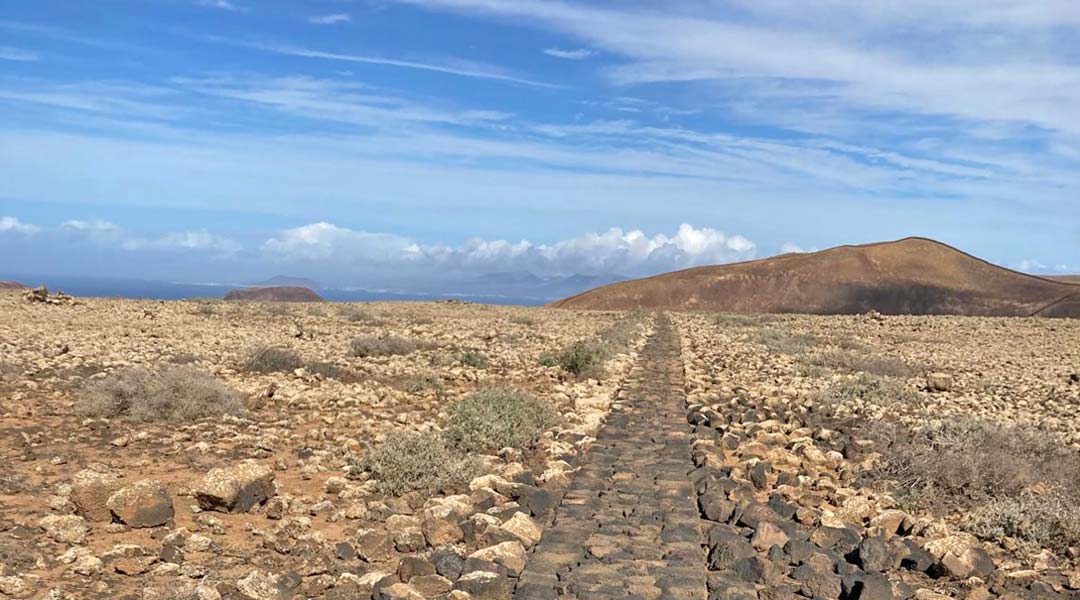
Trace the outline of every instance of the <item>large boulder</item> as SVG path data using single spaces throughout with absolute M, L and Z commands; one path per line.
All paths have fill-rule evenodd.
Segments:
M 221 512 L 246 512 L 256 505 L 263 503 L 275 493 L 273 471 L 268 467 L 252 461 L 246 461 L 228 468 L 218 468 L 210 470 L 194 492 L 199 507 L 204 510 L 213 510 Z
M 135 528 L 157 527 L 163 525 L 173 518 L 174 510 L 171 496 L 162 482 L 148 479 L 139 481 L 124 487 L 109 497 L 107 505 L 113 517 L 128 526 Z
M 70 499 L 74 505 L 78 514 L 87 520 L 99 522 L 108 521 L 112 519 L 111 510 L 106 506 L 108 499 L 122 486 L 116 474 L 90 469 L 84 469 L 75 474 L 72 483 L 72 489 Z

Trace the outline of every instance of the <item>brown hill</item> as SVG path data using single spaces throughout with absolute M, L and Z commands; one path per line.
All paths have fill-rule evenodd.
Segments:
M 291 302 L 322 302 L 323 298 L 307 287 L 290 286 L 274 286 L 270 287 L 260 287 L 230 290 L 223 299 L 233 301 Z
M 1054 275 L 1047 278 L 1057 281 L 1076 285 L 1080 285 L 1080 275 Z
M 955 315 L 1080 317 L 1080 286 L 1029 275 L 999 267 L 936 241 L 923 238 L 907 238 L 898 241 L 854 246 L 843 246 L 808 254 L 791 254 L 735 264 L 694 268 L 605 286 L 553 303 L 554 307 L 609 310 L 649 309 L 765 313 L 854 314 L 875 310 L 885 314 L 948 314 Z
M 28 288 L 19 282 L 6 280 L 0 280 L 0 292 L 24 290 Z

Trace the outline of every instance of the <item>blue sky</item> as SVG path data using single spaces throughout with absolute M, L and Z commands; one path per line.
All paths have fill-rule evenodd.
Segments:
M 0 4 L 0 249 L 6 272 L 105 274 L 199 281 L 256 279 L 282 272 L 350 283 L 408 287 L 410 280 L 513 271 L 542 275 L 639 275 L 688 266 L 916 235 L 938 238 L 1001 264 L 1035 272 L 1080 271 L 1080 13 L 1072 0 L 912 0 L 902 3 L 824 0 L 810 11 L 798 0 L 548 2 L 539 0 L 103 0 L 96 2 L 38 0 Z

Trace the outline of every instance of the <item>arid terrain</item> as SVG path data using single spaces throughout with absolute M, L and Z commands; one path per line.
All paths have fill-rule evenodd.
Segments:
M 743 313 L 858 314 L 873 310 L 886 314 L 937 314 L 979 316 L 1013 316 L 1080 317 L 1080 289 L 1073 280 L 1066 278 L 1056 280 L 1013 271 L 982 260 L 940 242 L 924 238 L 907 238 L 897 241 L 851 246 L 841 246 L 811 253 L 795 253 L 741 263 L 699 267 L 604 286 L 554 303 L 553 307 L 600 310 L 623 310 L 628 309 L 717 311 Z
M 705 313 L 594 312 L 449 303 L 333 304 L 32 298 L 14 290 L 0 295 L 0 597 L 277 600 L 289 598 L 394 599 L 887 599 L 1080 598 L 1080 321 L 1070 319 L 902 316 L 757 316 Z

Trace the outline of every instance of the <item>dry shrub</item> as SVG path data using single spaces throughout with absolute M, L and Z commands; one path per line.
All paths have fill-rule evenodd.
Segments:
M 1041 493 L 1024 492 L 1014 497 L 997 498 L 971 512 L 964 520 L 962 525 L 965 530 L 983 539 L 1000 541 L 1007 537 L 1017 539 L 1028 544 L 1048 548 L 1063 555 L 1072 547 L 1080 546 L 1080 507 L 1077 500 L 1058 490 L 1049 490 Z
M 892 381 L 863 374 L 853 379 L 848 379 L 835 383 L 821 393 L 817 399 L 819 404 L 826 409 L 834 409 L 842 405 L 860 405 L 887 406 L 903 402 L 911 402 L 917 399 L 917 395 L 911 390 Z
M 777 318 L 772 315 L 755 315 L 732 313 L 721 313 L 712 316 L 711 320 L 713 324 L 722 327 L 757 327 L 776 322 Z
M 412 376 L 405 380 L 402 387 L 406 391 L 410 393 L 416 394 L 431 390 L 439 391 L 443 390 L 443 383 L 439 377 L 429 374 L 422 374 Z
M 808 359 L 809 364 L 834 370 L 843 371 L 889 377 L 911 377 L 925 370 L 909 365 L 896 357 L 882 356 L 872 356 L 850 352 L 835 351 L 818 354 Z
M 407 355 L 417 350 L 419 346 L 416 341 L 398 336 L 389 336 L 381 338 L 373 336 L 360 336 L 353 339 L 350 344 L 351 355 L 362 358 L 399 355 Z
M 243 406 L 239 396 L 207 373 L 186 367 L 170 366 L 154 370 L 136 367 L 120 371 L 102 380 L 94 381 L 87 385 L 76 405 L 77 412 L 83 416 L 98 417 L 124 417 L 143 422 L 156 421 L 187 421 L 243 412 Z
M 174 355 L 170 358 L 170 362 L 180 365 L 188 365 L 199 361 L 200 357 L 194 353 L 182 352 Z
M 795 333 L 773 329 L 764 329 L 756 333 L 756 341 L 765 346 L 772 352 L 783 354 L 795 355 L 807 353 L 811 348 L 819 344 L 820 340 L 815 336 L 807 334 Z
M 330 379 L 343 379 L 349 372 L 333 363 L 323 361 L 319 361 L 306 364 L 305 368 L 309 373 Z
M 376 325 L 381 324 L 382 320 L 368 311 L 358 306 L 346 306 L 341 309 L 340 313 L 342 317 L 351 322 L 358 323 L 362 323 L 372 325 Z
M 264 346 L 251 353 L 244 367 L 245 371 L 257 373 L 290 372 L 303 366 L 303 361 L 298 353 L 290 349 L 277 346 Z
M 291 314 L 291 307 L 285 303 L 270 302 L 263 304 L 262 309 L 264 313 L 270 316 L 285 316 Z
M 921 507 L 940 510 L 966 510 L 995 500 L 1018 499 L 1033 486 L 1076 493 L 1080 484 L 1080 457 L 1051 436 L 1032 428 L 1002 425 L 972 418 L 959 418 L 915 431 L 881 427 L 874 429 L 883 461 L 867 475 L 873 479 L 892 483 L 901 495 Z
M 475 452 L 495 452 L 505 447 L 526 448 L 536 442 L 547 428 L 556 423 L 557 413 L 550 404 L 521 391 L 508 388 L 493 388 L 475 392 L 453 406 L 444 434 L 450 444 L 464 451 Z
M 467 350 L 457 354 L 457 359 L 462 365 L 482 369 L 489 367 L 489 359 L 482 353 L 475 350 Z
M 510 322 L 515 324 L 527 326 L 531 326 L 536 324 L 536 320 L 531 317 L 523 315 L 514 315 L 509 318 Z
M 458 454 L 439 435 L 408 432 L 394 434 L 381 444 L 367 452 L 363 458 L 351 461 L 348 474 L 354 477 L 361 473 L 369 473 L 377 482 L 378 489 L 383 493 L 398 495 L 412 491 L 452 493 L 463 490 L 471 480 L 483 473 L 479 459 Z
M 193 311 L 193 315 L 204 316 L 215 316 L 218 312 L 217 302 L 209 301 L 199 301 Z
M 551 367 L 557 367 L 576 376 L 600 379 L 604 375 L 603 364 L 608 356 L 608 351 L 605 346 L 597 342 L 589 340 L 575 342 L 556 354 L 546 354 L 540 357 L 540 364 Z

